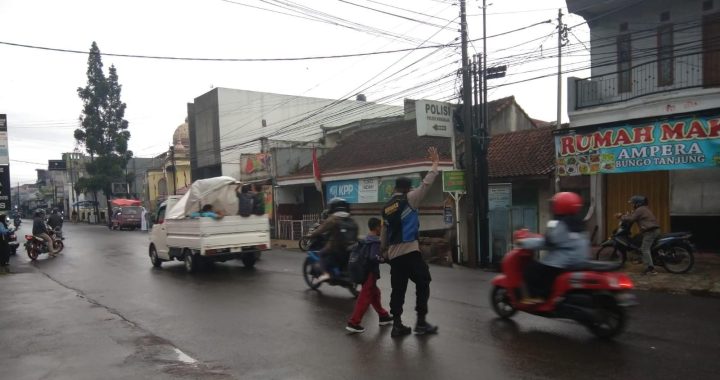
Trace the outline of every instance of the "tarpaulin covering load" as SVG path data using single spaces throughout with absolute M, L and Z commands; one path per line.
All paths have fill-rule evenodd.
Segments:
M 124 199 L 113 199 L 115 200 L 111 200 L 111 205 L 114 207 L 122 207 L 141 206 L 142 202 L 138 200 Z
M 194 212 L 200 211 L 203 206 L 208 204 L 212 205 L 214 210 L 221 212 L 226 215 L 236 214 L 238 209 L 238 199 L 236 195 L 236 188 L 241 183 L 232 177 L 224 176 L 198 180 L 193 183 L 185 194 L 166 214 L 166 219 L 182 219 L 187 217 Z

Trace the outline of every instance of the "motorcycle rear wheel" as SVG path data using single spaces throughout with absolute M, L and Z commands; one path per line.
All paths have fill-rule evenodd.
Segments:
M 663 267 L 669 272 L 675 274 L 683 274 L 688 272 L 694 265 L 694 256 L 692 247 L 684 243 L 679 243 L 679 244 L 658 250 L 657 255 L 658 255 Z
M 498 316 L 504 319 L 508 319 L 512 317 L 518 311 L 512 304 L 509 297 L 507 289 L 502 287 L 497 286 L 493 286 L 490 295 L 490 301 L 493 309 Z
M 615 262 L 624 265 L 627 259 L 627 254 L 623 251 L 619 250 L 614 246 L 603 246 L 597 251 L 596 256 L 596 260 L 600 261 L 609 262 Z
M 596 313 L 596 321 L 587 325 L 588 329 L 597 337 L 603 339 L 611 339 L 624 331 L 627 321 L 627 315 L 624 308 L 620 307 L 616 302 L 608 300 L 597 306 Z
M 37 249 L 33 247 L 32 247 L 28 249 L 27 250 L 27 254 L 29 258 L 33 261 L 37 260 L 39 254 Z

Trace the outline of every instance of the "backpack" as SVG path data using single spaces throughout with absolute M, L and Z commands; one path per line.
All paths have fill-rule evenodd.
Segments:
M 337 247 L 350 247 L 358 241 L 358 226 L 351 218 L 347 217 L 340 217 L 336 222 L 334 238 L 337 240 Z
M 370 253 L 370 248 L 371 244 L 361 239 L 353 248 L 350 254 L 348 264 L 348 274 L 352 282 L 361 284 L 364 283 L 367 277 L 369 269 Z

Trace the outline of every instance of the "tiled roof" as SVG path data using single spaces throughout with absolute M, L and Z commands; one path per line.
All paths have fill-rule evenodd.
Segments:
M 431 146 L 436 146 L 440 153 L 441 159 L 449 160 L 451 156 L 449 138 L 429 137 L 417 137 L 415 120 L 413 120 L 389 122 L 388 124 L 371 129 L 359 130 L 346 139 L 341 140 L 337 146 L 318 158 L 320 169 L 323 174 L 337 171 L 367 167 L 376 167 L 389 166 L 406 163 L 418 163 L 427 162 L 427 149 Z M 312 164 L 300 169 L 295 175 L 312 174 Z
M 488 153 L 489 178 L 500 178 L 528 176 L 550 174 L 555 168 L 555 152 L 553 132 L 553 127 L 538 128 L 496 135 L 492 137 Z

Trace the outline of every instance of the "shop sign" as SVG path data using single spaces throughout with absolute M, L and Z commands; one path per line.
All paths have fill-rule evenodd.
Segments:
M 640 125 L 603 128 L 590 133 L 557 135 L 555 139 L 557 174 L 561 176 L 603 173 L 619 173 L 664 170 L 673 170 L 720 167 L 720 116 L 679 119 Z
M 447 170 L 442 172 L 442 176 L 443 190 L 444 192 L 465 193 L 466 189 L 465 182 L 465 172 L 461 170 Z
M 358 180 L 345 180 L 341 181 L 336 181 L 328 182 L 326 187 L 327 201 L 329 201 L 334 198 L 341 198 L 345 199 L 349 203 L 358 203 Z
M 494 210 L 500 208 L 509 208 L 512 204 L 512 188 L 511 184 L 507 183 L 508 184 L 490 184 L 488 187 L 488 204 L 489 210 Z
M 380 179 L 380 185 L 378 195 L 378 202 L 384 203 L 390 200 L 394 192 L 395 186 L 395 182 L 398 177 L 384 177 Z M 405 176 L 411 179 L 412 183 L 412 188 L 418 188 L 421 183 L 421 179 L 419 175 L 413 176 Z
M 396 177 L 388 177 L 378 178 L 373 178 L 336 181 L 326 182 L 326 202 L 336 197 L 343 198 L 350 203 L 383 203 L 389 200 L 394 192 Z M 419 175 L 406 176 L 411 179 L 413 188 L 419 187 L 421 182 Z
M 11 193 L 12 191 L 10 183 L 10 175 L 9 166 L 5 165 L 0 165 L 0 211 L 5 212 L 9 211 L 11 208 Z
M 358 203 L 378 203 L 378 198 L 379 182 L 378 178 L 372 178 L 368 179 L 359 179 L 359 190 Z
M 7 118 L 6 114 L 0 114 L 0 165 L 9 165 L 9 151 L 8 146 L 7 123 Z

